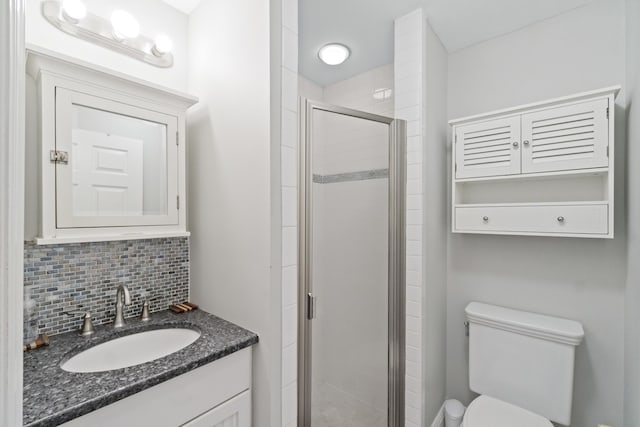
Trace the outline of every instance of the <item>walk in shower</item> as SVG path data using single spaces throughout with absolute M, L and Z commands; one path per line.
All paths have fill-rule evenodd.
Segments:
M 299 364 L 298 427 L 399 427 L 404 424 L 404 307 L 405 291 L 404 218 L 406 125 L 403 121 L 355 110 L 303 99 L 301 107 L 299 255 Z

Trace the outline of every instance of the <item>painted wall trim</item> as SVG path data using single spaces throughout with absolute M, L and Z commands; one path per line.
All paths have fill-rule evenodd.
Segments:
M 25 44 L 24 37 L 25 17 L 24 0 L 10 0 L 3 3 L 0 13 L 0 34 L 2 57 L 6 59 L 0 65 L 0 97 L 7 103 L 0 116 L 0 233 L 3 237 L 0 241 L 0 344 L 0 424 L 8 426 L 22 425 L 22 301 L 24 218 L 24 152 Z

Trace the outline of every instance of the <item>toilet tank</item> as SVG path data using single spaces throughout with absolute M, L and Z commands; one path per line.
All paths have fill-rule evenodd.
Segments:
M 476 302 L 472 302 L 466 308 L 466 316 L 469 323 L 469 377 L 470 387 L 474 392 L 499 399 L 529 410 L 562 425 L 570 425 L 573 392 L 575 349 L 581 342 L 584 336 L 584 331 L 581 324 L 575 321 L 522 311 Z

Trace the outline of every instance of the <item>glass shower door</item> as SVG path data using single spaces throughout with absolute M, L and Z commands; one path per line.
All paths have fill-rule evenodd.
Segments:
M 390 165 L 398 157 L 394 120 L 338 107 L 317 105 L 307 109 L 305 184 L 305 211 L 306 261 L 302 269 L 305 277 L 301 318 L 303 323 L 304 367 L 302 386 L 301 425 L 307 427 L 379 427 L 396 426 L 398 356 L 398 294 L 400 285 L 390 273 L 399 271 L 389 264 L 398 260 L 397 246 L 389 244 L 391 239 L 397 240 L 397 214 L 391 203 L 397 199 L 398 170 Z

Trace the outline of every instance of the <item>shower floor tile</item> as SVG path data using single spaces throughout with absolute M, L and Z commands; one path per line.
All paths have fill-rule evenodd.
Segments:
M 382 410 L 373 407 L 354 396 L 329 384 L 324 383 L 315 388 L 313 392 L 312 413 L 311 427 L 387 427 L 387 419 L 386 408 Z

